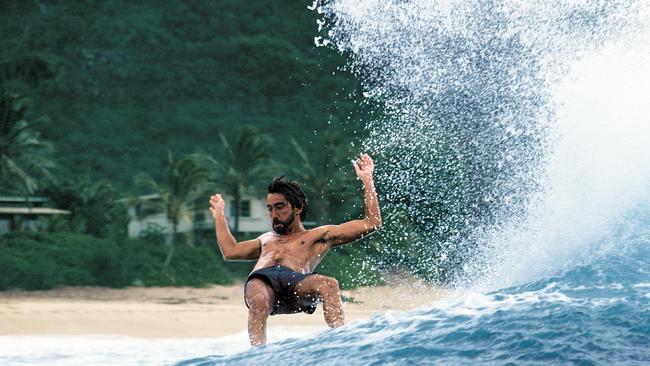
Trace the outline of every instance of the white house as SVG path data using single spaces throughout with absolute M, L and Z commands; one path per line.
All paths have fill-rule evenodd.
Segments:
M 0 196 L 0 235 L 13 231 L 20 230 L 38 231 L 47 226 L 47 221 L 52 217 L 56 215 L 69 215 L 70 211 L 48 207 L 48 201 L 46 197 L 31 196 L 27 197 L 21 196 Z
M 260 233 L 268 231 L 272 229 L 267 213 L 266 204 L 266 198 L 255 197 L 251 196 L 244 196 L 241 201 L 240 207 L 239 230 L 242 233 Z M 164 233 L 171 234 L 172 230 L 172 224 L 167 218 L 165 213 L 161 213 L 140 218 L 138 212 L 139 208 L 138 205 L 132 205 L 127 208 L 131 219 L 128 226 L 128 233 L 130 237 L 138 237 L 143 231 L 152 226 L 163 230 Z M 192 219 L 184 218 L 178 223 L 178 232 L 181 233 L 192 231 L 214 230 L 214 223 L 206 201 L 206 206 L 204 210 L 198 210 L 193 213 Z M 226 216 L 230 229 L 234 231 L 235 219 L 234 205 L 231 198 L 224 196 L 226 204 Z M 146 195 L 138 197 L 142 200 L 152 200 L 159 199 L 159 195 Z

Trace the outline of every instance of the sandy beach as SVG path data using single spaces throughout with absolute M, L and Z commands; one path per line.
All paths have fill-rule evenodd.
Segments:
M 0 292 L 0 335 L 82 335 L 86 334 L 101 335 L 119 335 L 154 338 L 217 337 L 243 332 L 246 328 L 247 310 L 243 302 L 243 284 L 229 286 L 213 286 L 205 288 L 149 288 L 135 287 L 123 289 L 113 289 L 89 287 L 72 287 L 43 291 L 10 291 Z M 365 319 L 390 310 L 405 311 L 430 304 L 442 296 L 443 290 L 420 284 L 416 286 L 393 285 L 381 287 L 363 288 L 343 292 L 346 321 Z M 270 316 L 269 326 L 298 327 L 325 327 L 321 305 L 313 315 L 303 314 Z

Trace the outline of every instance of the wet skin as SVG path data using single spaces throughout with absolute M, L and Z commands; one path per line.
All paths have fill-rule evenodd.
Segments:
M 354 164 L 355 172 L 364 185 L 365 218 L 351 221 L 338 225 L 328 225 L 308 230 L 304 228 L 300 218 L 301 208 L 293 207 L 282 193 L 270 193 L 267 197 L 267 209 L 274 231 L 266 233 L 255 239 L 238 243 L 230 232 L 225 219 L 224 210 L 225 204 L 221 195 L 216 194 L 210 197 L 210 210 L 215 221 L 216 237 L 225 260 L 258 260 L 253 271 L 277 265 L 284 266 L 303 274 L 312 273 L 329 249 L 333 247 L 354 241 L 380 228 L 382 224 L 379 208 L 372 177 L 374 166 L 372 159 L 366 154 L 362 154 Z M 294 289 L 295 297 L 304 299 L 317 298 L 322 300 L 325 320 L 330 327 L 337 327 L 343 325 L 344 319 L 338 283 L 336 279 L 320 275 L 311 275 L 298 283 Z M 249 317 L 248 328 L 251 345 L 256 346 L 266 343 L 266 321 L 276 301 L 274 292 L 268 284 L 259 278 L 255 278 L 246 283 L 246 300 L 249 306 Z

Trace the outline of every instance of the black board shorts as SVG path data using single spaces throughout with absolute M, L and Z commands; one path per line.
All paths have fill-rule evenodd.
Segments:
M 271 310 L 270 315 L 285 314 L 291 314 L 303 312 L 311 315 L 316 309 L 317 305 L 321 300 L 319 297 L 299 298 L 295 295 L 294 290 L 295 286 L 306 277 L 313 275 L 313 273 L 303 274 L 295 271 L 287 267 L 276 265 L 274 266 L 265 268 L 252 272 L 247 279 L 244 290 L 244 300 L 247 307 L 250 307 L 246 300 L 246 286 L 250 280 L 257 278 L 261 279 L 271 287 L 275 294 L 275 302 Z

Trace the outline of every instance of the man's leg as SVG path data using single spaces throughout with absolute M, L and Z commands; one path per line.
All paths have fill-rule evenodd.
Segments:
M 253 347 L 266 344 L 266 326 L 267 320 L 275 300 L 275 296 L 271 287 L 265 282 L 258 278 L 252 278 L 246 285 L 245 294 L 246 292 L 246 300 L 249 306 L 248 329 L 250 342 Z
M 317 297 L 322 298 L 323 302 L 324 315 L 326 323 L 333 328 L 340 326 L 344 324 L 344 315 L 341 300 L 339 286 L 337 280 L 330 277 L 319 275 L 311 275 L 298 283 L 294 290 L 299 298 L 306 299 Z

